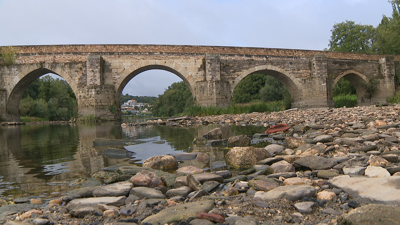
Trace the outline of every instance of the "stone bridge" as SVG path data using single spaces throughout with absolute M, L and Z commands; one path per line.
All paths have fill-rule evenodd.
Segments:
M 340 78 L 344 77 L 350 81 L 356 89 L 359 105 L 383 102 L 395 93 L 395 74 L 400 75 L 400 56 L 390 56 L 371 54 L 360 54 L 305 50 L 258 48 L 231 47 L 195 46 L 141 45 L 60 45 L 58 46 L 20 46 L 14 47 L 17 53 L 16 63 L 12 65 L 0 65 L 0 121 L 19 121 L 19 102 L 25 90 L 34 80 L 47 73 L 53 73 L 63 77 L 71 87 L 77 98 L 79 116 L 91 115 L 106 120 L 115 120 L 120 119 L 120 96 L 126 84 L 139 73 L 153 69 L 159 69 L 169 71 L 180 77 L 189 87 L 197 104 L 204 106 L 229 106 L 233 91 L 240 81 L 247 76 L 254 73 L 261 73 L 273 76 L 282 82 L 290 92 L 292 101 L 292 107 L 308 108 L 333 107 L 332 92 L 333 88 Z M 376 88 L 371 98 L 367 98 L 363 85 L 372 79 L 376 82 Z

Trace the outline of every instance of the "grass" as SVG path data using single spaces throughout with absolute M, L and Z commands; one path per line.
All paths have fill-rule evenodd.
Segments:
M 387 102 L 391 103 L 395 103 L 400 104 L 400 91 L 396 92 L 394 96 L 390 98 L 387 99 Z
M 356 106 L 358 101 L 357 100 L 357 95 L 352 95 L 349 94 L 345 95 L 340 95 L 333 97 L 334 103 L 335 101 L 335 106 L 336 108 L 340 108 L 344 106 L 349 107 L 354 107 Z
M 88 115 L 78 118 L 77 122 L 82 123 L 96 123 L 97 121 L 95 117 L 93 116 L 95 115 Z
M 256 102 L 244 104 L 236 104 L 229 107 L 221 107 L 209 106 L 205 107 L 201 106 L 193 106 L 188 108 L 183 114 L 191 116 L 208 116 L 212 115 L 233 114 L 249 113 L 256 112 L 266 112 L 281 111 L 289 108 L 287 102 L 283 101 L 276 101 L 272 102 L 267 102 L 269 103 L 261 102 Z

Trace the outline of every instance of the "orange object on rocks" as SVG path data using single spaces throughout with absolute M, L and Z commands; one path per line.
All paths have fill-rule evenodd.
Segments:
M 265 131 L 265 134 L 269 134 L 282 131 L 285 131 L 289 129 L 289 126 L 286 124 L 278 124 L 269 128 Z
M 225 218 L 220 215 L 211 213 L 201 213 L 197 215 L 197 218 L 202 219 L 206 219 L 211 221 L 214 222 L 222 223 L 225 222 Z

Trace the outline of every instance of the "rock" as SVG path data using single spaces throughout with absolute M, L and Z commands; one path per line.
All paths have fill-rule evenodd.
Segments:
M 213 222 L 221 223 L 225 222 L 225 218 L 220 215 L 211 213 L 199 213 L 197 216 L 197 218 L 202 219 L 206 219 Z
M 118 197 L 107 197 L 89 198 L 75 199 L 71 201 L 67 204 L 67 208 L 70 209 L 78 207 L 82 207 L 95 205 L 102 204 L 108 205 L 117 206 L 117 207 L 125 205 L 125 201 L 126 197 L 124 196 L 120 196 Z
M 307 143 L 303 140 L 298 138 L 290 137 L 286 137 L 285 140 L 285 147 L 292 149 L 294 149 L 302 145 L 306 144 Z
M 202 186 L 203 186 L 204 191 L 206 191 L 208 193 L 212 192 L 215 189 L 219 186 L 220 186 L 220 183 L 216 181 L 207 181 L 205 182 L 204 182 Z
M 233 146 L 238 146 L 242 147 L 249 146 L 251 142 L 251 138 L 250 138 L 246 135 L 241 135 L 237 136 L 234 136 L 229 138 L 228 141 L 228 146 L 235 147 Z
M 312 142 L 315 143 L 320 142 L 324 143 L 328 142 L 332 142 L 333 140 L 333 136 L 329 135 L 320 135 L 316 137 L 315 137 Z
M 204 171 L 205 170 L 192 166 L 185 166 L 187 167 L 182 167 L 177 170 L 177 172 L 189 174 L 203 173 Z
M 215 140 L 222 139 L 222 132 L 220 128 L 216 128 L 212 130 L 202 136 L 204 138 L 208 140 Z
M 188 160 L 192 160 L 196 159 L 198 153 L 176 153 L 174 154 L 168 154 L 170 155 L 174 157 L 175 157 L 175 159 L 179 161 Z
M 189 225 L 213 225 L 216 224 L 210 221 L 211 220 L 204 219 L 194 219 L 190 221 Z
M 214 173 L 220 176 L 224 179 L 231 178 L 232 176 L 232 172 L 228 170 L 224 170 L 220 171 L 217 171 Z
M 186 186 L 184 186 L 177 188 L 173 189 L 169 189 L 165 194 L 167 198 L 169 198 L 177 196 L 181 196 L 185 198 L 186 198 L 186 197 L 189 193 L 193 191 L 190 187 Z
M 135 187 L 143 186 L 146 187 L 150 187 L 154 188 L 155 187 L 164 186 L 164 185 L 161 179 L 153 172 L 145 170 L 144 170 L 131 177 L 130 182 L 132 182 L 133 183 Z
M 398 189 L 400 182 L 400 177 L 396 176 L 380 178 L 357 177 L 341 176 L 337 177 L 333 178 L 329 181 L 332 185 L 341 189 L 352 196 L 355 200 L 356 199 L 366 200 L 378 203 L 393 204 L 400 204 L 400 189 Z
M 287 172 L 295 172 L 295 169 L 293 165 L 283 160 L 284 161 L 280 161 L 275 163 L 271 165 L 272 170 L 273 168 L 274 173 Z
M 209 162 L 211 158 L 208 154 L 200 152 L 197 154 L 196 161 L 197 161 L 205 163 Z
M 297 185 L 310 184 L 312 183 L 310 179 L 306 178 L 296 177 L 291 177 L 293 178 L 288 178 L 284 180 L 283 185 Z
M 278 182 L 271 178 L 266 178 L 268 179 L 260 180 L 251 180 L 249 183 L 249 185 L 258 191 L 264 191 L 266 192 L 271 190 L 280 186 Z
M 370 166 L 377 166 L 379 167 L 386 166 L 390 165 L 390 162 L 389 162 L 385 159 L 381 157 L 377 156 L 375 156 L 371 157 L 368 161 L 368 162 Z
M 343 173 L 346 175 L 355 176 L 360 175 L 364 175 L 364 170 L 365 172 L 366 167 L 356 166 L 352 167 L 343 167 Z
M 169 223 L 177 221 L 187 221 L 191 217 L 196 217 L 200 213 L 205 213 L 211 210 L 214 206 L 214 200 L 205 200 L 207 201 L 202 201 L 186 203 L 173 206 L 166 208 L 162 210 L 158 213 L 150 216 L 146 218 L 142 221 L 142 224 L 148 223 L 151 224 L 162 224 Z
M 324 190 L 325 191 L 322 191 L 318 193 L 317 194 L 317 199 L 324 200 L 326 200 L 333 201 L 333 200 L 336 196 L 337 195 L 333 192 L 328 191 Z
M 291 201 L 296 201 L 304 198 L 305 197 L 314 197 L 316 192 L 314 187 L 313 187 L 309 185 L 291 185 L 287 186 L 281 186 L 266 192 L 259 191 L 255 193 L 254 198 L 259 198 L 265 201 L 269 201 L 272 200 L 285 198 Z
M 285 159 L 281 157 L 275 157 L 271 158 L 267 158 L 262 160 L 256 163 L 259 165 L 270 165 L 274 163 Z
M 132 195 L 134 195 L 140 198 L 157 199 L 161 199 L 165 198 L 164 194 L 161 191 L 153 189 L 154 188 L 142 187 L 133 187 L 130 193 Z
M 309 156 L 305 156 L 299 159 L 294 162 L 294 166 L 305 167 L 314 170 L 324 170 L 329 169 L 336 165 L 336 162 L 331 159 L 312 155 L 307 155 Z
M 321 212 L 326 214 L 335 215 L 339 215 L 343 214 L 339 211 L 332 208 L 324 208 L 326 209 L 322 209 Z
M 168 155 L 165 155 L 161 156 L 154 156 L 147 159 L 143 162 L 142 166 L 144 167 L 148 167 L 159 170 L 162 169 L 172 169 L 178 167 L 178 163 L 175 157 Z
M 384 205 L 372 204 L 362 206 L 356 209 L 351 210 L 348 214 L 341 218 L 340 224 L 362 224 L 371 225 L 375 224 L 384 225 L 396 225 L 400 224 L 400 208 L 397 206 Z
M 312 207 L 316 204 L 313 202 L 308 201 L 304 202 L 299 202 L 294 205 L 297 210 L 301 213 L 305 214 L 309 214 L 313 212 L 313 211 Z
M 81 207 L 77 207 L 69 210 L 71 215 L 74 217 L 81 218 L 85 217 L 87 215 L 92 215 L 101 216 L 102 214 L 102 213 L 97 207 L 91 206 L 85 206 Z
M 233 147 L 225 156 L 227 163 L 233 167 L 238 168 L 249 168 L 254 165 L 259 161 L 264 159 L 270 157 L 270 155 L 267 150 L 263 149 L 264 148 L 244 147 Z
M 320 178 L 325 179 L 329 179 L 339 175 L 339 172 L 335 170 L 320 170 L 319 172 L 318 170 L 317 177 Z
M 365 171 L 365 176 L 367 176 L 373 178 L 385 177 L 389 177 L 391 176 L 389 172 L 385 169 L 381 167 L 373 166 L 368 166 Z
M 45 225 L 50 224 L 50 221 L 47 219 L 39 218 L 37 218 L 33 220 L 33 223 L 36 225 Z
M 285 148 L 286 147 L 276 144 L 269 144 L 271 145 L 267 145 L 265 148 L 270 154 L 271 155 L 276 155 L 274 154 L 278 153 L 282 152 Z
M 206 145 L 207 143 L 207 139 L 203 137 L 197 137 L 199 138 L 194 138 L 193 143 L 195 145 L 201 146 L 202 145 Z
M 202 190 L 203 188 L 200 182 L 191 174 L 189 174 L 188 176 L 187 174 L 187 178 L 186 176 L 188 186 L 193 190 L 196 191 Z
M 385 159 L 389 162 L 394 163 L 398 163 L 399 161 L 399 156 L 395 154 L 387 154 L 380 156 Z
M 220 183 L 224 182 L 223 181 L 223 177 L 217 174 L 209 173 L 202 173 L 200 174 L 193 174 L 194 178 L 196 178 L 199 182 L 203 184 L 204 182 L 211 181 L 216 181 Z
M 119 183 L 114 183 L 109 185 L 103 186 L 98 188 L 93 191 L 93 195 L 96 197 L 115 196 L 128 196 L 129 193 L 133 186 L 134 185 L 130 182 L 117 182 Z

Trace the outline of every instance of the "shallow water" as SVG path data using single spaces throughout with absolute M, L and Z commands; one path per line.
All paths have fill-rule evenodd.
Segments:
M 74 124 L 56 125 L 47 124 L 0 127 L 0 195 L 7 196 L 11 195 L 16 196 L 30 195 L 43 196 L 55 192 L 64 192 L 71 188 L 68 184 L 75 179 L 90 177 L 104 167 L 119 165 L 140 164 L 146 159 L 152 156 L 178 153 L 183 152 L 203 152 L 211 155 L 211 161 L 206 164 L 200 164 L 194 160 L 180 161 L 180 166 L 193 165 L 208 170 L 226 168 L 224 157 L 227 150 L 224 146 L 220 147 L 203 146 L 199 147 L 192 145 L 193 139 L 202 135 L 215 127 L 220 126 L 223 132 L 223 138 L 242 134 L 251 135 L 264 132 L 265 128 L 253 126 L 218 125 L 206 126 L 175 127 L 165 126 L 130 127 L 121 128 L 120 124 L 108 123 L 93 125 L 78 125 Z M 122 139 L 131 144 L 127 146 L 112 146 L 106 145 L 94 146 L 93 142 L 97 139 Z M 104 154 L 106 150 L 111 148 L 121 149 L 130 153 L 123 156 Z

